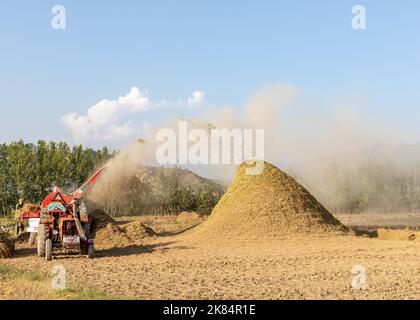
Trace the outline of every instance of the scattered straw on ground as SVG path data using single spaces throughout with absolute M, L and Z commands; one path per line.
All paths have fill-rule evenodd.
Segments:
M 198 213 L 194 212 L 189 212 L 183 211 L 185 212 L 181 212 L 177 217 L 176 222 L 179 223 L 186 223 L 195 222 L 199 220 L 200 219 L 200 215 Z
M 96 246 L 100 247 L 104 246 L 109 247 L 113 247 L 126 246 L 132 244 L 132 242 L 123 229 L 119 227 L 114 219 L 103 211 L 101 210 L 93 210 L 92 214 L 94 221 L 92 229 L 92 235 Z
M 395 230 L 381 228 L 377 230 L 378 238 L 384 240 L 401 240 L 412 241 L 416 240 L 419 241 L 420 239 L 420 232 L 418 232 L 411 230 L 407 229 L 403 230 Z
M 331 214 L 302 186 L 291 177 L 269 163 L 265 162 L 263 172 L 258 175 L 247 175 L 246 171 L 248 167 L 245 163 L 240 166 L 230 187 L 214 209 L 208 220 L 204 223 L 191 231 L 191 235 L 204 239 L 212 238 L 222 240 L 231 238 L 254 239 L 286 237 L 291 236 L 313 235 L 320 236 L 332 234 L 345 234 L 349 232 L 348 228 L 343 225 Z
M 14 243 L 13 239 L 10 234 L 6 232 L 0 231 L 0 258 L 9 258 L 12 254 L 14 250 Z
M 109 223 L 103 228 L 98 229 L 94 233 L 94 241 L 96 246 L 100 247 L 104 246 L 111 247 L 116 247 L 125 246 L 133 244 L 133 242 L 127 235 L 122 228 L 114 224 Z
M 135 246 L 105 250 L 98 250 L 96 259 L 87 259 L 83 256 L 75 256 L 49 262 L 37 257 L 34 249 L 30 249 L 27 243 L 20 244 L 11 259 L 3 260 L 4 264 L 28 271 L 31 275 L 34 270 L 51 275 L 51 266 L 56 263 L 62 264 L 66 269 L 67 284 L 86 286 L 117 296 L 133 296 L 139 299 L 188 300 L 206 299 L 215 300 L 262 299 L 266 300 L 279 299 L 420 299 L 419 262 L 420 242 L 414 241 L 383 240 L 357 237 L 347 237 L 337 236 L 313 238 L 307 237 L 258 241 L 239 240 L 221 244 L 210 241 L 193 243 L 178 236 L 154 237 L 149 245 L 142 248 Z M 351 287 L 354 276 L 351 271 L 355 265 L 361 265 L 366 268 L 368 276 L 366 290 L 355 290 Z
M 132 222 L 125 225 L 124 225 L 123 229 L 126 233 L 129 238 L 135 241 L 143 239 L 149 237 L 155 236 L 156 234 L 152 228 L 146 226 L 140 222 Z
M 133 222 L 121 227 L 117 223 L 116 221 L 102 210 L 95 210 L 91 213 L 94 218 L 93 229 L 93 238 L 96 246 L 101 247 L 122 247 L 131 245 L 147 237 L 155 235 L 152 229 L 145 226 L 141 223 L 137 222 Z

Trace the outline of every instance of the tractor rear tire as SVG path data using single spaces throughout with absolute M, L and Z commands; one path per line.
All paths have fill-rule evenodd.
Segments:
M 51 239 L 47 239 L 45 242 L 45 257 L 46 261 L 51 261 L 52 259 L 52 241 Z
M 20 224 L 18 220 L 15 221 L 14 230 L 15 235 L 17 238 L 20 234 Z
M 32 233 L 31 231 L 30 236 L 28 241 L 30 246 L 34 246 L 36 241 L 37 233 L 33 232 Z
M 37 253 L 38 257 L 42 257 L 45 256 L 45 250 L 46 236 L 47 230 L 46 225 L 42 224 L 40 224 L 38 228 L 37 237 Z
M 82 255 L 87 255 L 88 253 L 88 246 L 86 244 L 82 243 L 80 249 L 81 256 Z
M 94 245 L 89 245 L 88 250 L 87 258 L 89 259 L 93 259 L 95 255 L 95 250 Z
M 24 225 L 21 220 L 17 220 L 15 221 L 14 232 L 16 237 L 17 237 L 24 232 L 25 228 L 24 229 Z

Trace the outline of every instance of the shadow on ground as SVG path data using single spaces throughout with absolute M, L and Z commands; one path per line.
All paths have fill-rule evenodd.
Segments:
M 188 227 L 181 230 L 175 231 L 166 231 L 158 233 L 156 233 L 157 235 L 161 237 L 165 237 L 179 235 L 196 227 L 204 222 L 205 221 L 201 221 L 193 225 Z
M 378 238 L 378 233 L 376 229 L 373 229 L 361 228 L 354 227 L 350 229 L 356 234 L 354 235 L 359 236 L 371 238 Z
M 151 253 L 155 251 L 166 252 L 170 250 L 190 250 L 195 248 L 190 246 L 173 245 L 177 242 L 172 241 L 170 242 L 161 242 L 152 244 L 142 245 L 132 245 L 124 247 L 102 248 L 97 249 L 94 257 L 99 259 L 109 257 L 118 257 L 142 254 Z M 77 259 L 81 258 L 85 259 L 86 257 L 74 251 L 62 251 L 60 250 L 55 252 L 53 256 L 54 260 L 67 259 Z M 17 258 L 22 257 L 26 257 L 31 256 L 35 257 L 37 255 L 37 251 L 35 247 L 20 247 L 15 250 L 12 256 Z
M 23 248 L 18 248 L 14 251 L 13 256 L 14 257 L 20 257 L 35 256 L 37 255 L 37 251 L 35 247 L 27 247 Z
M 111 257 L 117 257 L 150 253 L 155 251 L 166 252 L 170 250 L 189 250 L 194 249 L 194 247 L 186 246 L 180 246 L 172 245 L 177 242 L 174 241 L 170 242 L 164 242 L 146 245 L 132 245 L 124 247 L 120 247 L 103 249 L 99 249 L 96 253 L 96 257 L 100 258 Z

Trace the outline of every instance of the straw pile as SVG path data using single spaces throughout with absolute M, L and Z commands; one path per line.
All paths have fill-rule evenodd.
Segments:
M 198 213 L 194 212 L 190 212 L 182 211 L 177 217 L 176 222 L 179 223 L 190 223 L 198 221 L 200 219 L 200 215 Z
M 149 237 L 155 236 L 156 234 L 152 228 L 148 227 L 143 224 L 139 222 L 132 222 L 125 225 L 124 225 L 123 229 L 129 238 L 135 241 L 136 240 L 140 240 Z
M 225 194 L 216 206 L 208 220 L 191 232 L 203 240 L 209 238 L 223 240 L 232 238 L 251 239 L 272 238 L 309 235 L 318 235 L 345 234 L 349 232 L 348 228 L 343 225 L 335 218 L 302 186 L 291 177 L 265 161 L 263 173 L 259 175 L 246 175 L 247 164 L 242 164 L 239 168 L 233 182 Z
M 94 219 L 92 234 L 94 240 L 95 246 L 102 247 L 122 247 L 132 245 L 138 241 L 147 237 L 154 236 L 154 231 L 140 223 L 131 223 L 122 227 L 119 226 L 116 221 L 102 210 L 95 210 L 91 213 Z
M 394 230 L 381 228 L 377 230 L 378 238 L 384 240 L 404 240 L 409 241 L 420 240 L 420 232 L 417 232 L 409 229 L 401 230 Z

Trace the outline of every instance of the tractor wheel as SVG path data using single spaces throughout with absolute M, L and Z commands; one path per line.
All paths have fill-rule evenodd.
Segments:
M 40 224 L 38 229 L 37 236 L 37 254 L 39 257 L 43 257 L 45 254 L 46 232 L 47 230 L 46 225 L 42 224 Z
M 22 222 L 20 220 L 16 220 L 15 222 L 14 231 L 16 237 L 17 237 L 24 231 L 24 227 Z
M 83 255 L 88 255 L 88 246 L 84 243 L 82 243 L 80 249 L 80 253 Z
M 30 246 L 31 246 L 35 245 L 37 234 L 38 233 L 32 232 L 30 234 L 29 241 L 28 241 Z
M 19 227 L 19 222 L 17 221 L 15 221 L 14 230 L 15 236 L 18 237 L 19 235 L 20 228 Z
M 45 242 L 45 258 L 47 261 L 51 261 L 52 259 L 52 241 L 51 239 L 47 239 Z
M 88 249 L 88 253 L 87 255 L 88 259 L 93 259 L 95 255 L 95 249 L 93 245 L 89 245 Z

